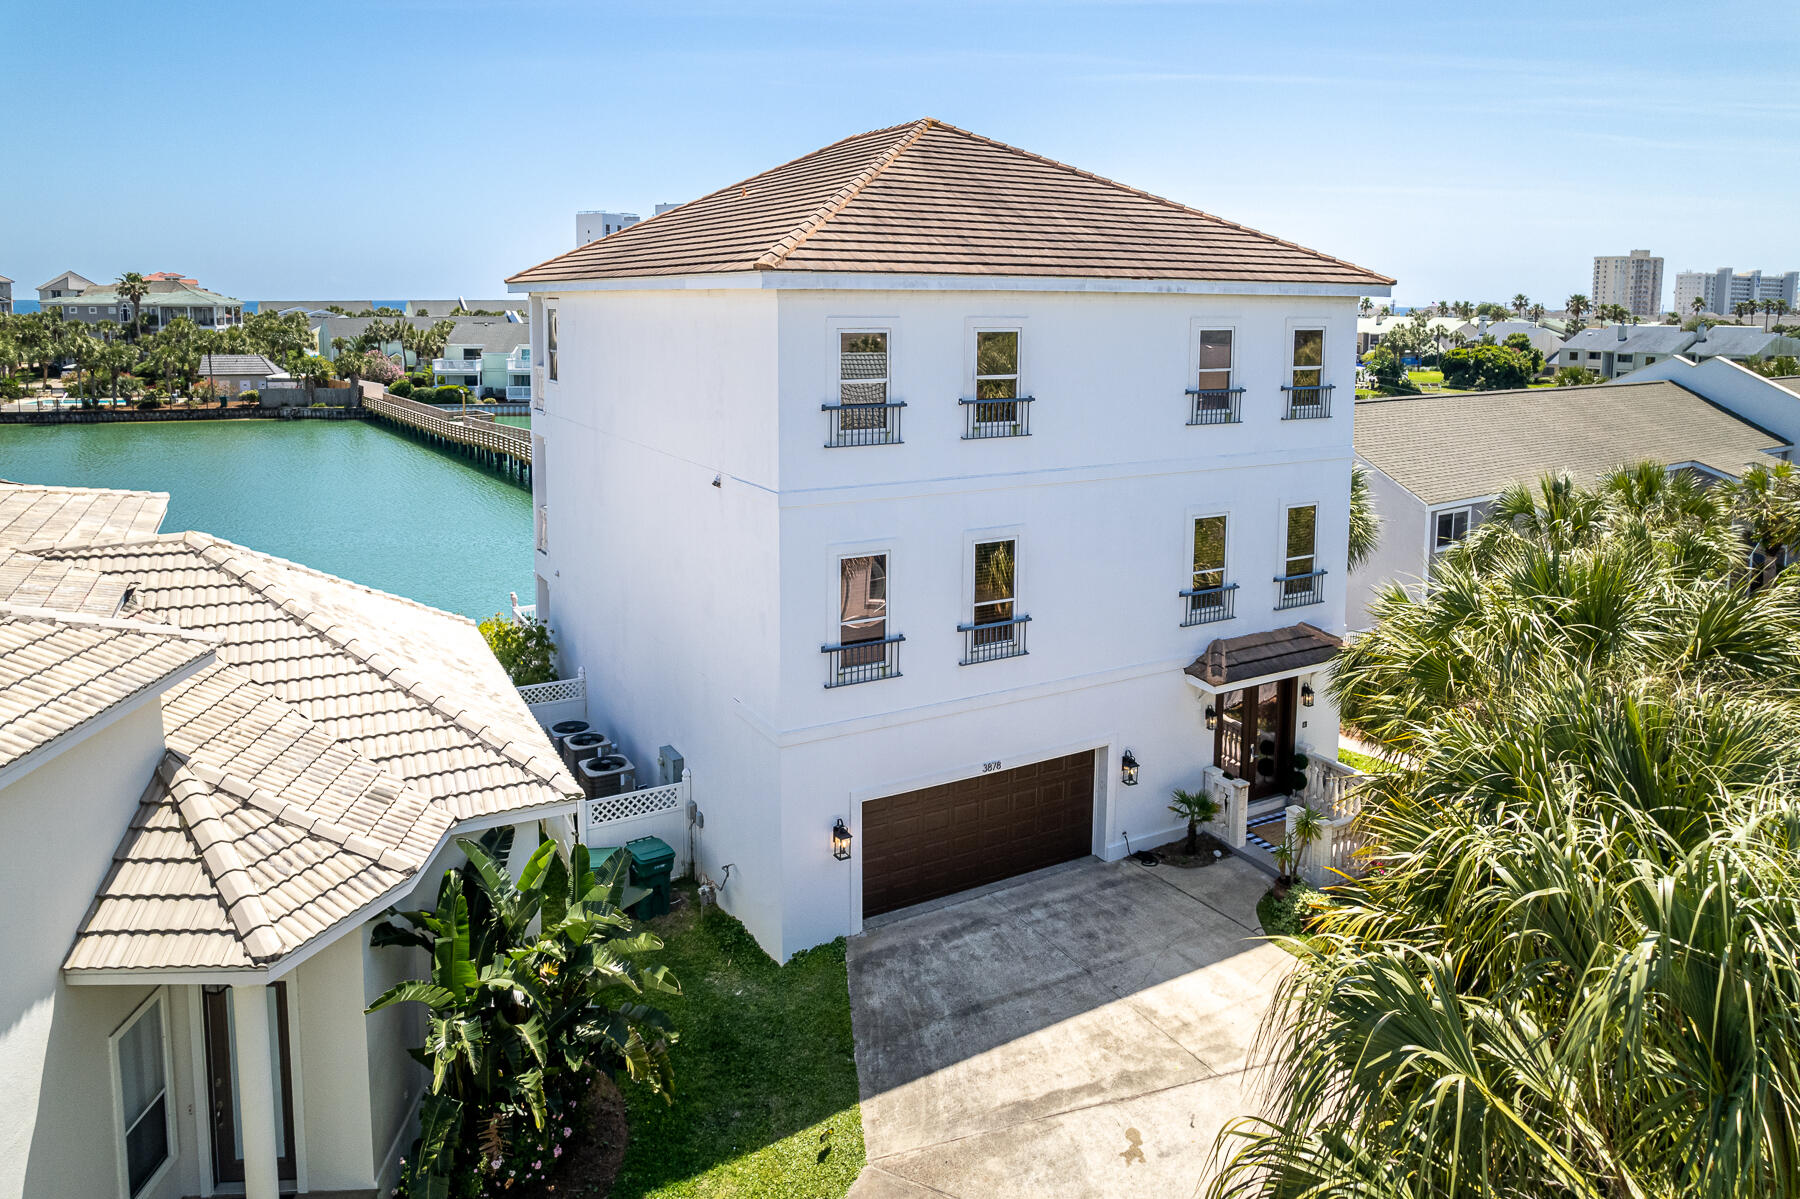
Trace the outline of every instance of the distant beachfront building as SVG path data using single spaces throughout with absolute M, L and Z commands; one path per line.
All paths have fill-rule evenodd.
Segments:
M 1772 300 L 1784 303 L 1790 311 L 1800 310 L 1800 270 L 1781 273 L 1754 271 L 1740 273 L 1728 266 L 1711 272 L 1683 271 L 1676 276 L 1674 310 L 1685 316 L 1692 310 L 1695 299 L 1703 301 L 1701 311 L 1719 315 L 1732 315 L 1737 304 L 1745 302 L 1759 303 Z
M 580 246 L 612 234 L 639 222 L 641 218 L 634 213 L 594 211 L 581 211 L 576 214 L 576 245 Z M 663 211 L 666 206 L 658 205 L 658 212 Z
M 1664 260 L 1645 250 L 1633 250 L 1626 256 L 1595 256 L 1591 290 L 1591 299 L 1594 305 L 1622 304 L 1631 314 L 1641 317 L 1654 317 L 1661 314 L 1660 298 L 1662 293 Z
M 242 302 L 183 280 L 165 276 L 146 277 L 148 289 L 141 302 L 144 331 L 156 331 L 178 317 L 186 317 L 200 327 L 222 327 L 239 324 L 242 320 Z M 89 286 L 74 294 L 43 300 L 43 307 L 60 309 L 65 319 L 91 324 L 106 320 L 120 325 L 132 322 L 132 302 L 119 294 L 117 285 Z
M 96 286 L 94 282 L 72 271 L 66 271 L 37 288 L 38 298 L 43 303 L 79 294 Z
M 11 292 L 13 280 L 0 275 L 0 315 L 13 315 L 12 290 Z

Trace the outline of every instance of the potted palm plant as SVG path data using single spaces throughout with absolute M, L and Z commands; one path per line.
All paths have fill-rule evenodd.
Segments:
M 1191 791 L 1177 788 L 1173 790 L 1170 811 L 1187 820 L 1187 834 L 1183 852 L 1191 857 L 1199 852 L 1198 839 L 1200 825 L 1215 820 L 1219 813 L 1219 804 L 1203 790 Z

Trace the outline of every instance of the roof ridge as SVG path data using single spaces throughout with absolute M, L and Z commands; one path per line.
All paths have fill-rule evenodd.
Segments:
M 904 124 L 880 128 L 846 136 L 824 146 L 811 150 L 743 179 L 709 191 L 662 213 L 655 213 L 650 217 L 617 231 L 604 240 L 629 235 L 642 236 L 631 232 L 651 226 L 655 221 L 674 212 L 739 188 L 747 188 L 759 180 L 813 156 L 858 139 L 900 130 L 909 127 Z M 509 275 L 502 282 L 509 282 L 587 247 L 583 245 L 571 250 L 560 251 L 548 258 Z
M 284 798 L 272 790 L 206 761 L 189 757 L 188 770 L 198 779 L 266 813 L 274 819 L 331 843 L 348 852 L 395 870 L 406 872 L 424 868 L 426 859 L 410 860 L 393 847 L 384 845 L 324 817 L 301 804 Z
M 93 614 L 14 604 L 0 600 L 0 618 L 11 618 L 37 623 L 57 623 L 109 629 L 116 631 L 139 633 L 191 641 L 214 650 L 225 642 L 222 635 L 183 629 L 175 625 L 116 616 L 106 617 Z M 72 567 L 105 577 L 105 573 L 78 565 Z M 24 556 L 41 562 L 48 561 L 42 556 L 20 552 Z
M 186 831 L 198 851 L 201 867 L 207 873 L 248 956 L 257 964 L 281 955 L 281 948 L 273 923 L 259 891 L 249 884 L 249 871 L 231 838 L 216 835 L 212 825 L 223 825 L 224 814 L 213 801 L 204 779 L 189 768 L 189 761 L 174 751 L 167 751 L 157 768 Z
M 971 139 L 989 144 L 1022 157 L 1046 164 L 1187 213 L 1191 213 L 1258 237 L 1370 275 L 1392 286 L 1398 281 L 1365 267 L 1220 216 L 1072 165 L 938 120 L 926 118 L 928 122 Z
M 432 692 L 379 649 L 365 649 L 360 637 L 343 635 L 338 624 L 324 620 L 251 567 L 240 566 L 229 551 L 214 545 L 200 548 L 202 559 L 234 576 L 275 604 L 278 608 L 378 674 L 522 770 L 558 790 L 556 776 L 560 761 L 550 768 L 540 763 L 541 754 L 524 754 L 513 749 L 517 742 L 491 734 L 487 725 L 479 725 L 465 717 L 465 709 L 451 710 L 444 696 Z M 233 550 L 243 549 L 226 542 Z
M 248 547 L 213 534 L 195 530 L 189 530 L 179 534 L 159 536 L 176 536 L 187 540 L 188 544 L 202 551 L 211 546 L 227 547 L 234 551 L 268 561 L 311 577 L 346 586 L 452 620 L 478 626 L 479 622 L 465 616 L 430 605 L 409 597 L 389 592 L 326 572 L 302 563 Z
M 785 236 L 775 243 L 752 264 L 755 269 L 777 269 L 793 250 L 839 212 L 903 153 L 918 141 L 935 123 L 932 117 L 924 117 L 909 126 L 896 126 L 895 129 L 909 129 L 908 133 L 888 148 L 865 170 L 831 197 Z

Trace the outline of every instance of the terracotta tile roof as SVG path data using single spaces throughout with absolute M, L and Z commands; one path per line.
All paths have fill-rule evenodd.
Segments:
M 158 625 L 23 608 L 0 608 L 0 767 L 9 766 L 125 702 L 142 695 L 175 674 L 212 656 L 218 640 Z
M 761 270 L 1291 282 L 1387 286 L 1393 279 L 1179 204 L 928 118 L 848 138 L 520 272 L 507 281 L 512 284 Z
M 19 551 L 0 548 L 0 604 L 110 617 L 119 614 L 128 586 L 125 580 L 105 576 L 66 562 L 51 562 Z
M 30 549 L 84 544 L 95 541 L 116 541 L 155 535 L 167 510 L 168 493 L 29 485 L 0 481 L 0 546 Z
M 1342 647 L 1341 639 L 1303 622 L 1286 628 L 1214 640 L 1198 658 L 1183 671 L 1214 690 L 1249 680 L 1321 665 L 1329 661 Z
M 318 725 L 333 740 L 410 784 L 457 820 L 566 802 L 581 793 L 471 621 L 196 533 L 183 533 L 145 541 L 48 551 L 43 556 L 132 581 L 137 615 L 222 637 L 218 658 Z
M 1513 483 L 1531 483 L 1545 473 L 1564 472 L 1589 482 L 1614 468 L 1645 460 L 1673 463 L 1697 462 L 1719 473 L 1738 477 L 1750 463 L 1770 463 L 1766 451 L 1781 448 L 1784 439 L 1747 422 L 1673 382 L 1623 380 L 1595 386 L 1420 395 L 1358 401 L 1354 411 L 1354 441 L 1357 454 L 1428 505 L 1494 496 Z

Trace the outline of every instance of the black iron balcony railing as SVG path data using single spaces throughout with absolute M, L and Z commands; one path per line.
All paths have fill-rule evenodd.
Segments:
M 1179 593 L 1183 599 L 1183 627 L 1231 619 L 1233 615 L 1235 594 L 1239 586 L 1234 583 L 1212 588 L 1183 590 Z
M 820 409 L 828 415 L 827 448 L 901 444 L 901 410 L 906 406 L 904 400 L 886 403 L 822 403 Z
M 831 688 L 901 676 L 898 661 L 898 646 L 906 639 L 902 633 L 883 638 L 843 644 L 821 646 L 821 652 L 828 656 L 828 676 L 824 686 Z
M 1286 404 L 1283 420 L 1328 418 L 1330 414 L 1330 397 L 1335 385 L 1320 385 L 1299 387 L 1285 386 L 1281 389 L 1286 395 Z
M 1203 425 L 1241 423 L 1241 411 L 1240 398 L 1246 389 L 1238 387 L 1223 389 L 1187 389 L 1186 393 L 1191 399 L 1188 426 Z
M 964 440 L 1026 436 L 1030 435 L 1029 421 L 1030 407 L 1035 397 L 1026 396 L 1009 399 L 958 399 L 965 416 L 965 430 L 962 436 Z
M 1323 602 L 1323 577 L 1327 571 L 1320 569 L 1304 574 L 1274 577 L 1274 581 L 1277 585 L 1277 609 L 1287 609 Z
M 967 665 L 1027 654 L 1026 633 L 1031 616 L 1025 615 L 1008 620 L 979 624 L 959 624 L 958 631 L 964 635 L 964 648 L 960 665 Z

